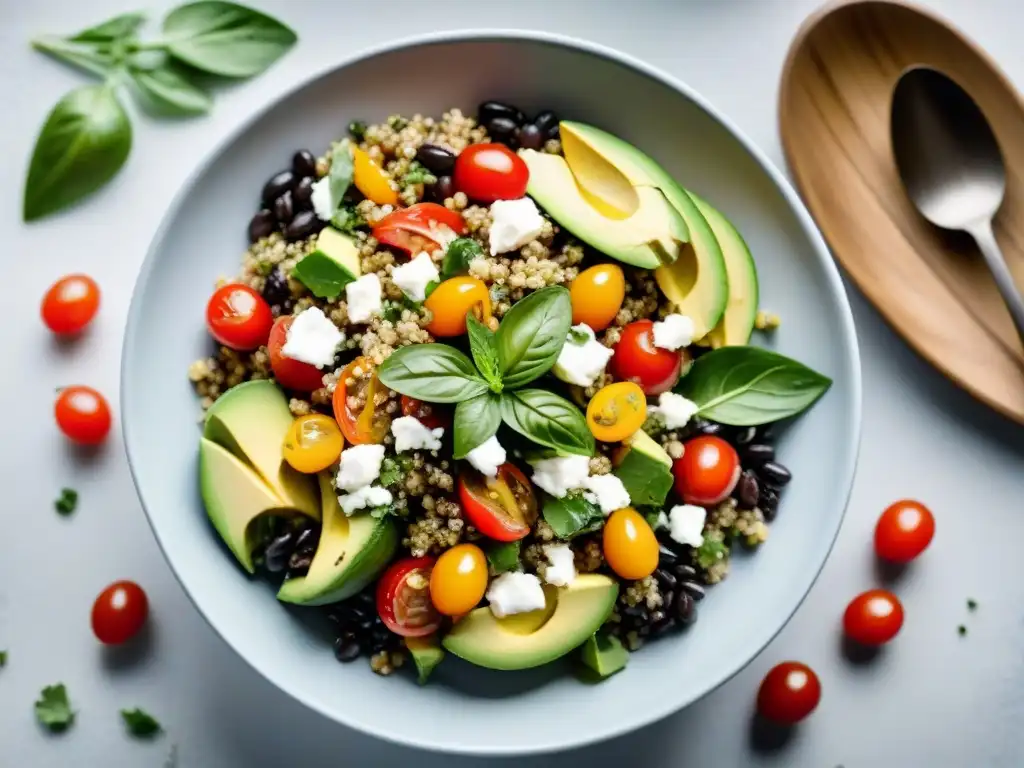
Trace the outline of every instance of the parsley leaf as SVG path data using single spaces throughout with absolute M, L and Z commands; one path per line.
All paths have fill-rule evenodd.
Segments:
M 67 516 L 73 513 L 77 507 L 78 497 L 77 491 L 69 488 L 63 488 L 61 491 L 61 496 L 56 500 L 54 505 L 57 512 L 63 516 Z
M 375 519 L 382 519 L 389 516 L 392 516 L 397 514 L 394 504 L 387 504 L 371 508 L 369 511 L 370 516 Z
M 121 710 L 120 714 L 130 734 L 135 737 L 142 738 L 148 738 L 154 736 L 162 730 L 161 726 L 157 720 L 140 708 L 136 708 L 132 710 Z
M 726 558 L 729 554 L 729 550 L 723 540 L 713 534 L 706 535 L 702 544 L 696 551 L 696 560 L 699 566 L 704 569 L 708 569 L 717 562 Z
M 379 476 L 379 483 L 384 487 L 389 487 L 398 484 L 411 467 L 411 463 L 406 457 L 386 457 L 382 463 L 381 470 Z
M 409 171 L 401 178 L 401 187 L 418 184 L 432 184 L 437 181 L 437 177 L 421 164 L 419 162 L 413 161 L 410 165 Z
M 331 223 L 334 228 L 342 232 L 350 235 L 355 234 L 356 230 L 366 225 L 366 221 L 356 210 L 354 206 L 348 205 L 341 205 L 332 217 Z
M 483 256 L 483 250 L 476 240 L 466 237 L 460 237 L 452 241 L 448 246 L 442 263 L 441 276 L 442 280 L 465 273 L 469 270 L 469 265 L 475 258 Z
M 40 700 L 35 703 L 35 712 L 38 721 L 52 732 L 63 732 L 74 722 L 75 714 L 71 709 L 64 684 L 57 684 L 43 688 L 41 693 Z
M 521 544 L 519 540 L 510 542 L 494 542 L 486 550 L 487 559 L 494 572 L 499 574 L 519 568 L 520 548 Z
M 353 138 L 358 141 L 362 141 L 368 128 L 366 121 L 355 120 L 350 122 L 348 125 L 348 131 Z

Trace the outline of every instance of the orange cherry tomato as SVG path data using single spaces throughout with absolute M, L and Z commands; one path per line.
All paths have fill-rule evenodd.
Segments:
M 792 725 L 806 718 L 817 706 L 821 697 L 821 687 L 818 677 L 810 667 L 800 662 L 788 661 L 776 665 L 765 677 L 760 686 L 757 698 L 757 706 L 759 714 L 766 719 L 785 725 Z
M 687 503 L 704 506 L 713 506 L 728 497 L 735 487 L 740 475 L 740 463 L 736 450 L 725 440 L 716 436 L 702 436 L 691 439 L 684 444 L 684 455 L 673 463 L 676 493 Z
M 426 330 L 436 337 L 452 337 L 466 334 L 466 316 L 470 311 L 485 324 L 491 317 L 491 303 L 488 289 L 485 283 L 475 277 L 461 276 L 442 281 L 427 298 L 424 305 L 432 314 L 432 319 Z
M 530 482 L 520 470 L 510 462 L 499 467 L 497 478 L 489 478 L 467 465 L 461 467 L 459 475 L 459 494 L 466 516 L 482 535 L 498 541 L 514 541 L 524 538 L 536 521 L 538 512 L 537 501 Z
M 284 356 L 282 350 L 287 340 L 287 332 L 294 320 L 294 316 L 282 316 L 274 323 L 267 344 L 271 367 L 277 381 L 283 388 L 304 392 L 311 392 L 322 387 L 324 372 L 313 365 Z
M 626 286 L 623 270 L 616 264 L 602 264 L 584 270 L 572 282 L 569 289 L 572 307 L 572 324 L 586 324 L 596 332 L 603 330 L 611 324 L 621 308 L 625 295 Z
M 902 627 L 904 616 L 903 608 L 896 596 L 884 589 L 871 589 L 857 596 L 849 604 L 844 614 L 843 624 L 846 635 L 860 644 L 871 646 L 883 645 L 893 639 Z
M 358 147 L 352 146 L 353 164 L 353 183 L 359 191 L 367 198 L 380 205 L 398 205 L 399 200 L 397 192 L 392 188 L 389 177 L 370 157 L 367 153 Z
M 247 351 L 255 349 L 268 342 L 274 320 L 269 304 L 260 294 L 247 285 L 236 283 L 225 285 L 216 290 L 207 304 L 207 322 L 210 333 L 220 344 L 239 351 Z
M 62 335 L 79 333 L 90 323 L 98 311 L 100 300 L 100 289 L 92 278 L 83 274 L 73 274 L 61 278 L 50 287 L 44 297 L 41 308 L 42 320 L 53 333 Z
M 136 583 L 129 581 L 118 581 L 108 586 L 95 600 L 91 614 L 91 623 L 95 636 L 103 643 L 109 645 L 117 645 L 128 641 L 140 631 L 148 615 L 148 599 L 143 589 Z
M 449 429 L 452 422 L 452 416 L 448 411 L 444 410 L 443 406 L 424 402 L 406 395 L 400 397 L 402 416 L 412 416 L 416 418 L 425 426 L 432 429 L 439 428 Z
M 438 559 L 430 574 L 430 595 L 433 605 L 441 614 L 452 616 L 467 613 L 478 605 L 486 591 L 488 583 L 488 569 L 486 557 L 480 547 L 473 544 L 460 544 L 444 552 Z
M 450 210 L 439 204 L 426 202 L 415 204 L 407 208 L 397 210 L 381 219 L 373 229 L 373 235 L 380 243 L 403 250 L 413 256 L 423 250 L 433 251 L 440 247 L 440 242 L 452 235 L 463 235 L 466 231 L 466 225 L 460 212 Z
M 601 388 L 590 401 L 587 408 L 586 419 L 591 432 L 597 440 L 604 442 L 618 442 L 626 439 L 638 431 L 645 422 L 647 414 L 646 398 L 641 387 L 633 382 L 617 382 Z
M 529 177 L 529 171 L 525 161 L 503 144 L 492 143 L 470 145 L 457 156 L 453 173 L 453 179 L 456 189 L 463 192 L 473 200 L 488 203 L 498 200 L 510 200 L 522 198 L 526 193 Z
M 644 518 L 632 508 L 626 507 L 612 513 L 605 523 L 603 530 L 603 550 L 606 561 L 613 571 L 623 579 L 634 580 L 642 579 L 652 574 L 657 567 L 659 559 L 659 546 L 653 530 Z
M 432 603 L 430 597 L 431 570 L 435 561 L 432 557 L 409 558 L 394 562 L 378 580 L 376 595 L 378 613 L 384 624 L 393 632 L 405 637 L 421 637 L 435 633 L 441 624 L 441 616 Z
M 378 403 L 379 395 L 388 392 L 374 371 L 374 367 L 367 357 L 359 356 L 347 365 L 340 375 L 333 395 L 332 404 L 335 418 L 348 442 L 354 445 L 372 443 L 378 444 L 382 443 L 390 428 L 391 419 L 384 409 L 385 402 Z M 352 410 L 349 398 L 357 398 L 365 403 L 359 412 Z
M 886 560 L 899 563 L 906 563 L 918 557 L 929 545 L 935 533 L 935 520 L 930 510 L 919 502 L 911 500 L 900 500 L 890 505 L 879 518 L 875 531 L 875 549 L 878 556 Z
M 55 417 L 59 428 L 71 441 L 85 445 L 95 445 L 103 442 L 109 432 L 112 421 L 111 411 L 104 397 L 96 390 L 86 386 L 72 386 L 61 389 L 55 404 Z
M 295 419 L 287 433 L 282 448 L 283 458 L 298 472 L 309 474 L 320 472 L 337 462 L 344 446 L 344 440 L 338 423 L 330 417 L 322 414 L 308 414 Z

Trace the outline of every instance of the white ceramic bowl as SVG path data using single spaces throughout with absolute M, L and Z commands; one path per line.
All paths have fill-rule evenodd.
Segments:
M 850 310 L 836 269 L 810 217 L 786 180 L 731 124 L 689 88 L 639 62 L 591 44 L 534 32 L 449 33 L 402 42 L 363 54 L 305 82 L 247 122 L 209 156 L 177 196 L 155 238 L 139 279 L 130 312 L 123 356 L 122 406 L 125 441 L 138 492 L 166 558 L 195 604 L 225 641 L 268 680 L 311 708 L 343 724 L 410 746 L 475 754 L 525 754 L 577 746 L 627 732 L 680 709 L 722 683 L 752 659 L 784 625 L 808 591 L 825 560 L 839 528 L 853 477 L 859 434 L 861 398 L 859 360 Z M 712 589 L 691 632 L 650 644 L 632 656 L 627 670 L 598 685 L 582 685 L 562 662 L 526 672 L 502 673 L 476 668 L 450 656 L 425 688 L 406 676 L 376 677 L 365 663 L 337 664 L 327 637 L 309 625 L 302 610 L 279 605 L 267 583 L 247 579 L 221 547 L 204 514 L 197 487 L 198 404 L 185 374 L 189 363 L 210 350 L 203 311 L 216 276 L 236 272 L 247 226 L 264 180 L 302 146 L 321 151 L 353 119 L 380 120 L 393 113 L 435 115 L 455 105 L 472 114 L 477 103 L 490 97 L 512 102 L 531 112 L 551 107 L 561 116 L 596 124 L 628 140 L 659 160 L 680 182 L 718 206 L 744 234 L 759 265 L 762 304 L 785 318 L 774 344 L 780 350 L 833 377 L 832 391 L 785 433 L 778 452 L 795 473 L 769 541 L 754 557 L 736 557 L 731 578 Z

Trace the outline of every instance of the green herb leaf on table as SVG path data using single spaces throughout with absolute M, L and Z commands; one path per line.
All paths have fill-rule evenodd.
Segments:
M 121 40 L 132 36 L 146 20 L 146 15 L 140 12 L 133 12 L 118 15 L 99 24 L 87 28 L 69 37 L 69 41 L 84 43 L 109 43 L 117 40 Z
M 464 459 L 468 453 L 482 444 L 496 433 L 501 421 L 502 410 L 499 397 L 490 391 L 472 398 L 458 403 L 455 410 L 453 425 L 454 435 L 454 459 Z
M 56 500 L 54 505 L 57 512 L 63 516 L 67 516 L 73 513 L 77 507 L 78 499 L 78 492 L 69 488 L 62 488 L 60 497 Z
M 202 71 L 226 77 L 245 78 L 261 73 L 291 48 L 298 39 L 294 31 L 272 17 L 250 8 L 221 0 L 202 0 L 175 8 L 163 21 L 164 40 L 167 51 L 176 58 Z
M 379 380 L 386 386 L 402 394 L 432 403 L 456 403 L 476 397 L 489 391 L 488 385 L 479 375 L 471 360 L 463 353 L 441 342 L 401 347 L 388 357 L 378 369 Z
M 561 498 L 545 495 L 542 511 L 544 519 L 560 539 L 569 539 L 580 534 L 594 529 L 602 524 L 604 517 L 599 506 L 588 500 L 580 492 L 572 492 Z
M 595 442 L 582 413 L 575 405 L 552 392 L 539 389 L 526 389 L 514 392 L 505 392 L 501 399 L 503 421 L 519 433 L 536 443 L 570 454 L 594 456 Z
M 331 155 L 331 163 L 329 175 L 329 186 L 332 204 L 336 207 L 340 207 L 343 198 L 353 181 L 354 173 L 354 162 L 351 143 L 346 139 L 344 139 L 333 148 Z
M 116 69 L 118 61 L 110 51 L 52 36 L 44 36 L 34 39 L 31 44 L 34 49 L 59 61 L 70 64 L 93 74 L 105 77 Z
M 521 542 L 516 540 L 511 542 L 491 542 L 486 549 L 486 555 L 488 562 L 495 573 L 499 574 L 518 569 L 519 565 Z
M 687 374 L 674 389 L 700 406 L 699 415 L 723 424 L 738 426 L 754 426 L 772 422 L 798 414 L 813 405 L 831 386 L 832 380 L 796 361 L 774 352 L 756 347 L 736 346 L 717 349 L 698 358 Z
M 662 463 L 638 453 L 634 448 L 626 453 L 619 466 L 613 470 L 613 474 L 621 480 L 634 506 L 649 506 L 662 507 L 673 484 L 674 480 L 671 470 Z
M 129 65 L 128 72 L 141 97 L 142 103 L 148 110 L 157 115 L 197 115 L 207 113 L 213 104 L 209 94 L 189 79 L 187 70 L 172 60 L 167 60 L 157 66 L 148 67 Z
M 161 725 L 153 717 L 139 707 L 131 710 L 121 710 L 120 714 L 130 734 L 135 737 L 142 738 L 149 738 L 159 733 L 162 729 Z
M 441 270 L 441 279 L 445 280 L 468 272 L 470 263 L 476 258 L 483 256 L 483 250 L 477 241 L 471 238 L 461 237 L 453 240 L 446 249 Z
M 52 732 L 60 732 L 65 730 L 74 722 L 75 714 L 71 709 L 64 684 L 57 684 L 43 688 L 40 698 L 35 704 L 35 712 L 38 721 Z
M 98 189 L 115 176 L 127 159 L 132 143 L 132 133 L 127 114 L 108 85 L 96 85 L 79 88 L 69 93 L 56 105 L 48 117 L 37 139 L 29 169 L 24 191 L 23 214 L 25 221 L 32 221 L 70 205 Z
M 499 367 L 497 346 L 495 334 L 472 314 L 466 314 L 467 329 L 472 357 L 479 372 L 494 392 L 501 392 L 503 388 L 503 382 Z
M 571 323 L 572 309 L 568 290 L 561 286 L 548 286 L 530 294 L 514 304 L 504 317 L 496 334 L 499 358 L 505 389 L 516 389 L 533 381 L 548 371 L 554 364 L 566 340 Z
M 4 650 L 0 652 L 0 668 L 5 667 L 7 663 L 8 657 L 8 651 Z

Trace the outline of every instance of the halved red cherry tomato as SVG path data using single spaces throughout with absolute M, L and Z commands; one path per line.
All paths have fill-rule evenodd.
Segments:
M 683 456 L 673 462 L 673 472 L 675 479 L 675 488 L 679 496 L 687 503 L 704 506 L 712 506 L 724 500 L 734 490 L 740 474 L 740 463 L 736 450 L 727 442 L 718 436 L 701 436 L 685 442 Z
M 100 301 L 99 287 L 93 279 L 83 274 L 75 274 L 62 277 L 50 287 L 44 297 L 41 309 L 41 314 L 44 322 L 51 331 L 57 334 L 73 334 L 82 331 L 91 321 L 97 312 Z
M 104 441 L 111 427 L 112 418 L 110 409 L 104 397 L 97 390 L 84 386 L 69 386 L 61 390 L 55 405 L 55 417 L 59 428 L 68 438 L 77 443 L 85 445 L 96 445 Z
M 531 484 L 520 470 L 509 462 L 499 467 L 497 478 L 489 478 L 472 468 L 465 466 L 459 472 L 459 494 L 466 516 L 482 535 L 498 541 L 515 541 L 525 537 L 537 519 L 537 501 Z
M 430 577 L 435 561 L 433 557 L 404 558 L 392 564 L 379 579 L 376 594 L 377 610 L 382 621 L 392 632 L 405 637 L 419 637 L 431 634 L 437 630 L 441 622 L 441 615 L 433 605 L 430 595 Z
M 757 698 L 757 708 L 762 717 L 784 725 L 792 725 L 806 718 L 817 706 L 821 697 L 821 689 L 820 682 L 815 672 L 808 666 L 800 662 L 788 661 L 776 665 L 765 677 L 761 684 Z
M 138 584 L 130 581 L 119 581 L 110 585 L 100 593 L 94 603 L 91 614 L 91 623 L 95 635 L 103 644 L 114 645 L 126 642 L 138 633 L 144 624 L 148 615 L 148 599 L 146 594 Z
M 373 229 L 373 235 L 380 243 L 403 250 L 412 255 L 427 249 L 435 250 L 446 235 L 450 236 L 446 230 L 459 236 L 466 232 L 466 226 L 461 214 L 436 203 L 423 202 L 415 204 L 407 208 L 397 210 L 383 218 Z
M 303 392 L 311 392 L 322 387 L 324 372 L 313 365 L 284 356 L 282 350 L 287 340 L 287 332 L 294 320 L 294 316 L 282 316 L 274 323 L 267 344 L 271 367 L 275 377 L 282 387 Z
M 403 416 L 413 416 L 430 429 L 441 427 L 447 430 L 451 424 L 452 418 L 450 413 L 444 410 L 440 405 L 428 403 L 402 394 L 401 399 L 401 408 Z
M 347 365 L 339 377 L 332 400 L 334 414 L 345 438 L 352 444 L 382 443 L 390 428 L 390 418 L 383 408 L 383 403 L 376 403 L 377 396 L 387 391 L 375 373 L 373 365 L 367 358 L 360 356 Z M 354 412 L 349 405 L 349 397 L 359 397 L 365 400 L 365 404 L 358 413 Z
M 206 312 L 208 328 L 212 336 L 221 344 L 235 350 L 246 351 L 255 349 L 267 342 L 274 322 L 270 306 L 258 292 L 246 285 L 237 283 L 222 286 L 213 294 L 208 303 Z
M 646 395 L 655 395 L 670 390 L 679 378 L 685 351 L 672 351 L 654 346 L 653 322 L 649 320 L 638 320 L 624 327 L 615 348 L 611 363 L 611 369 L 614 376 L 620 381 L 633 381 L 640 385 Z
M 872 589 L 860 594 L 850 602 L 844 614 L 843 623 L 845 634 L 855 641 L 864 645 L 875 646 L 885 644 L 895 637 L 901 628 L 904 620 L 904 613 L 901 603 L 892 593 L 882 589 Z
M 488 203 L 498 200 L 510 200 L 522 198 L 526 193 L 529 176 L 529 171 L 525 162 L 505 145 L 493 143 L 494 144 L 474 144 L 463 150 L 456 159 L 453 175 L 453 179 L 456 189 L 463 192 L 470 198 L 477 201 Z
M 919 502 L 911 500 L 900 500 L 890 505 L 879 518 L 875 531 L 875 549 L 878 556 L 889 561 L 900 563 L 906 563 L 916 558 L 928 547 L 935 533 L 935 520 L 929 509 Z

